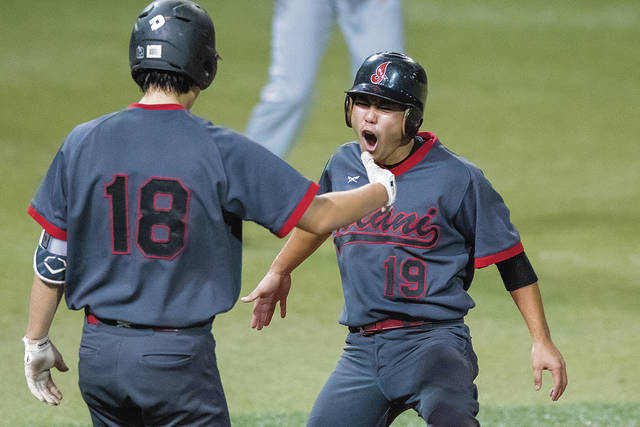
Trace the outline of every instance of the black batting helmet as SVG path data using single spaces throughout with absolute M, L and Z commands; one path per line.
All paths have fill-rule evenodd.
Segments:
M 215 77 L 219 57 L 215 48 L 215 35 L 213 22 L 205 10 L 194 2 L 186 0 L 158 0 L 151 3 L 142 10 L 138 17 L 131 35 L 129 53 L 130 67 L 132 74 L 136 71 L 142 69 L 162 70 L 182 73 L 190 77 L 203 90 L 209 86 Z
M 347 95 L 345 99 L 345 119 L 347 126 L 351 127 L 351 113 L 353 102 L 351 97 L 355 94 L 368 94 L 383 98 L 406 106 L 404 132 L 406 137 L 413 138 L 421 124 L 427 96 L 427 75 L 422 66 L 411 58 L 401 53 L 393 52 L 379 52 L 368 57 L 363 63 L 356 74 L 352 88 L 346 91 Z

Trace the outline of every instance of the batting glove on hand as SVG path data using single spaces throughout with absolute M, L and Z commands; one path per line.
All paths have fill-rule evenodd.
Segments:
M 396 198 L 396 187 L 395 176 L 390 170 L 382 168 L 375 163 L 371 154 L 367 151 L 363 151 L 361 154 L 361 160 L 365 167 L 370 183 L 379 183 L 384 185 L 388 196 L 388 200 L 385 206 L 382 210 L 384 211 L 388 207 L 392 206 Z
M 32 394 L 39 400 L 47 403 L 51 405 L 58 405 L 63 397 L 62 394 L 51 378 L 50 369 L 54 367 L 63 372 L 68 371 L 68 368 L 63 360 L 62 356 L 53 344 L 48 336 L 39 340 L 31 340 L 25 336 L 22 340 L 25 346 L 24 367 L 25 365 L 25 375 L 28 387 Z

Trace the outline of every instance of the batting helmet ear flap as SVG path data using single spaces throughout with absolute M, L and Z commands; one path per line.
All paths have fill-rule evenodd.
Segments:
M 403 126 L 404 137 L 411 139 L 415 137 L 423 121 L 422 115 L 422 111 L 414 107 L 410 107 L 405 110 Z
M 204 69 L 204 74 L 205 78 L 207 78 L 209 82 L 213 81 L 217 73 L 218 64 L 218 60 L 222 59 L 216 52 L 213 57 L 205 61 L 203 65 Z
M 345 98 L 344 105 L 345 120 L 346 124 L 348 127 L 352 127 L 351 118 L 353 104 L 353 100 L 349 94 L 347 94 Z

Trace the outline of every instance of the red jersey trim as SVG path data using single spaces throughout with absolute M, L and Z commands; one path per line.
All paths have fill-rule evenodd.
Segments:
M 149 104 L 133 103 L 126 108 L 140 108 L 148 110 L 184 110 L 183 106 L 179 104 Z
M 406 172 L 412 168 L 422 160 L 426 156 L 437 140 L 437 136 L 433 133 L 429 132 L 421 132 L 416 135 L 423 137 L 425 140 L 424 144 L 412 155 L 401 163 L 401 164 L 390 170 L 396 177 Z
M 280 230 L 276 234 L 277 237 L 281 238 L 286 236 L 295 226 L 306 211 L 312 201 L 320 188 L 318 184 L 312 181 L 307 191 L 296 208 Z
M 510 248 L 493 255 L 488 256 L 475 259 L 474 264 L 475 269 L 486 267 L 493 264 L 503 261 L 521 253 L 524 252 L 523 246 L 521 242 L 518 242 L 517 244 Z
M 62 240 L 67 241 L 67 232 L 57 227 L 50 223 L 43 217 L 30 205 L 27 212 L 39 224 L 43 227 L 45 231 L 53 237 Z

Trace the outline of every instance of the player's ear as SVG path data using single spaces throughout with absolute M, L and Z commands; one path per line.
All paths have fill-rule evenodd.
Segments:
M 423 121 L 422 112 L 418 109 L 414 107 L 410 107 L 405 110 L 403 121 L 403 137 L 409 140 L 415 137 Z
M 352 127 L 351 120 L 351 116 L 353 104 L 353 100 L 349 94 L 347 94 L 345 98 L 344 104 L 345 120 L 347 126 L 351 128 Z

